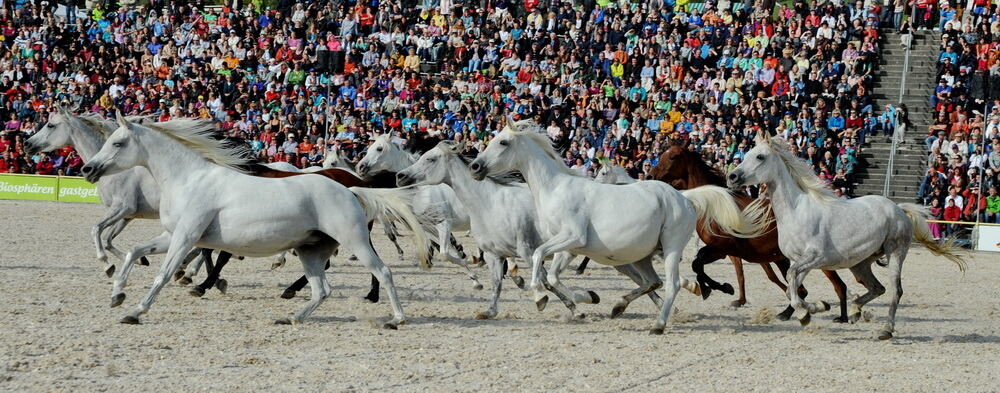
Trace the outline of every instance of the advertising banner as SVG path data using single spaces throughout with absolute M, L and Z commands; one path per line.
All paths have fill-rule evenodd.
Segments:
M 0 199 L 31 200 L 56 201 L 58 196 L 58 184 L 59 178 L 54 176 L 12 175 L 2 175 L 0 178 Z
M 65 202 L 101 203 L 96 186 L 88 182 L 82 178 L 74 177 L 59 177 L 58 201 Z
M 0 199 L 54 201 L 92 203 L 101 203 L 96 186 L 81 178 L 75 177 L 65 177 L 30 175 L 0 174 Z
M 980 251 L 987 251 L 1000 252 L 1000 226 L 980 226 L 978 229 L 978 240 L 976 249 Z

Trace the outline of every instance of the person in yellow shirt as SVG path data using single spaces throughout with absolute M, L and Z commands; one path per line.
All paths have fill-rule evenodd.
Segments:
M 409 55 L 405 58 L 404 62 L 403 67 L 405 71 L 419 71 L 420 59 L 415 50 L 410 48 Z
M 610 67 L 611 71 L 612 80 L 616 86 L 620 85 L 620 81 L 624 73 L 624 65 L 617 60 L 615 60 Z

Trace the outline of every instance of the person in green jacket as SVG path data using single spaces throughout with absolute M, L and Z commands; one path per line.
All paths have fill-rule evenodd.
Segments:
M 1000 196 L 996 187 L 990 187 L 987 198 L 987 204 L 984 222 L 991 223 L 996 223 L 1000 224 Z

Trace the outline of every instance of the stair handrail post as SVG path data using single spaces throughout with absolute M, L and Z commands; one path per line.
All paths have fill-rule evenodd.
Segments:
M 883 189 L 883 196 L 889 198 L 890 187 L 894 166 L 894 161 L 899 141 L 902 136 L 898 129 L 901 123 L 900 110 L 905 95 L 906 83 L 909 65 L 910 54 L 914 36 L 911 22 L 910 37 L 909 44 L 904 47 L 904 62 L 900 77 L 901 83 L 899 95 L 896 106 L 896 110 L 894 118 L 894 123 L 892 141 Z

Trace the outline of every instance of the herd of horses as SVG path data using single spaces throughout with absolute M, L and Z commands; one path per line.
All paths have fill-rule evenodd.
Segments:
M 402 257 L 397 228 L 410 232 L 421 267 L 430 268 L 434 253 L 461 267 L 476 288 L 483 288 L 471 266 L 484 262 L 491 273 L 492 291 L 488 309 L 474 316 L 478 319 L 496 318 L 504 277 L 525 288 L 513 262 L 518 259 L 531 265 L 530 289 L 540 311 L 554 294 L 575 318 L 583 318 L 575 304 L 601 302 L 594 291 L 576 292 L 562 283 L 559 276 L 577 255 L 586 257 L 577 272 L 593 261 L 613 267 L 638 285 L 612 307 L 612 318 L 622 314 L 633 300 L 647 296 L 661 309 L 649 333 L 662 334 L 678 291 L 682 288 L 707 298 L 714 290 L 735 294 L 733 286 L 717 282 L 705 273 L 704 265 L 729 256 L 736 271 L 740 306 L 746 303 L 742 261 L 757 263 L 791 302 L 778 316 L 808 324 L 812 314 L 830 309 L 825 302 L 808 303 L 802 281 L 810 270 L 819 269 L 830 279 L 841 305 L 836 322 L 857 322 L 864 305 L 887 291 L 872 273 L 872 263 L 888 267 L 892 291 L 888 319 L 878 338 L 892 338 L 901 291 L 901 268 L 912 240 L 965 268 L 963 257 L 952 241 L 936 242 L 927 231 L 927 209 L 913 204 L 896 204 L 881 196 L 837 199 L 804 162 L 791 154 L 785 141 L 762 134 L 741 165 L 724 175 L 682 143 L 670 146 L 651 172 L 652 181 L 634 181 L 620 166 L 604 165 L 594 181 L 567 168 L 535 122 L 510 120 L 476 157 L 465 156 L 464 146 L 450 141 L 412 140 L 404 147 L 385 134 L 376 138 L 354 170 L 332 151 L 321 166 L 302 170 L 280 163 L 262 164 L 247 154 L 245 145 L 221 138 L 213 121 L 180 118 L 159 123 L 120 115 L 113 121 L 94 115 L 74 115 L 61 108 L 24 145 L 29 152 L 51 151 L 72 144 L 86 162 L 81 173 L 97 186 L 108 212 L 91 230 L 98 257 L 114 280 L 111 305 L 117 307 L 125 301 L 124 287 L 134 263 L 147 264 L 146 255 L 167 253 L 148 295 L 121 322 L 136 324 L 171 277 L 186 285 L 204 262 L 209 274 L 189 292 L 200 297 L 211 287 L 227 290 L 221 271 L 233 255 L 258 256 L 281 255 L 272 268 L 282 265 L 289 250 L 300 258 L 305 274 L 280 295 L 290 299 L 308 283 L 312 296 L 301 311 L 276 323 L 302 323 L 332 291 L 324 272 L 341 247 L 371 271 L 371 289 L 365 298 L 375 303 L 384 288 L 394 315 L 383 327 L 394 329 L 406 320 L 389 270 L 372 247 L 370 231 L 377 220 Z M 135 218 L 160 219 L 164 233 L 123 253 L 111 241 Z M 692 263 L 695 279 L 689 280 L 678 271 L 683 250 L 695 233 L 703 243 Z M 838 269 L 849 269 L 868 292 L 850 299 Z M 480 252 L 468 257 L 452 233 L 468 231 Z M 755 198 L 743 191 L 758 184 L 766 198 Z M 664 261 L 664 280 L 653 268 L 655 258 Z M 122 262 L 119 269 L 107 259 L 109 252 Z M 620 209 L 621 200 L 629 201 L 629 209 Z M 221 250 L 213 264 L 211 250 Z M 665 298 L 655 291 L 664 286 Z

